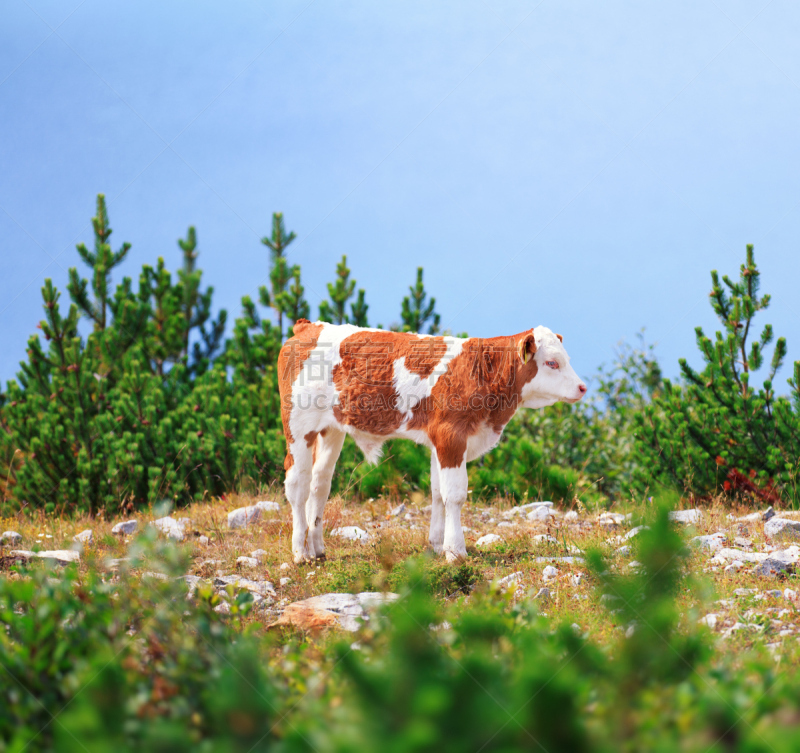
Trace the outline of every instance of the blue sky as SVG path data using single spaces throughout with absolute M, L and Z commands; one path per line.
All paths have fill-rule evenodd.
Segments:
M 123 275 L 164 256 L 170 269 L 179 265 L 177 239 L 194 223 L 207 281 L 216 287 L 215 303 L 237 316 L 241 299 L 266 281 L 268 257 L 258 238 L 268 233 L 271 213 L 279 209 L 299 238 L 290 248 L 290 260 L 299 264 L 314 313 L 342 253 L 367 296 L 371 323 L 398 321 L 401 300 L 421 264 L 445 327 L 479 336 L 510 334 L 542 323 L 562 333 L 575 368 L 586 377 L 612 356 L 615 343 L 646 326 L 666 373 L 674 376 L 681 355 L 699 366 L 693 328 L 716 326 L 707 298 L 710 268 L 735 275 L 751 241 L 773 304 L 764 319 L 789 339 L 789 359 L 800 358 L 800 306 L 798 302 L 800 214 L 800 5 L 788 2 L 490 2 L 376 2 L 189 3 L 10 0 L 0 5 L 0 364 L 0 380 L 11 378 L 41 315 L 40 288 L 46 276 L 64 289 L 68 268 L 79 264 L 74 243 L 90 242 L 96 192 L 108 197 L 114 244 L 133 243 Z

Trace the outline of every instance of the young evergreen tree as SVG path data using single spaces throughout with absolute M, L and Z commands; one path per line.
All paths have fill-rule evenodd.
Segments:
M 292 268 L 291 284 L 288 288 L 273 299 L 273 305 L 276 305 L 278 309 L 292 324 L 300 318 L 308 318 L 310 314 L 310 307 L 304 296 L 304 288 L 301 283 L 301 271 L 299 265 L 294 265 Z
M 293 232 L 286 232 L 282 213 L 278 212 L 272 214 L 272 228 L 271 237 L 265 237 L 260 241 L 269 248 L 271 253 L 271 265 L 270 274 L 271 288 L 270 305 L 276 312 L 280 336 L 283 338 L 283 318 L 285 311 L 277 301 L 287 299 L 281 298 L 294 275 L 294 268 L 289 265 L 286 256 L 286 249 L 295 239 L 297 235 Z
M 405 297 L 402 302 L 401 316 L 402 320 L 402 331 L 421 333 L 428 321 L 432 321 L 427 334 L 435 334 L 439 333 L 440 315 L 435 310 L 435 297 L 427 301 L 427 295 L 423 282 L 423 267 L 418 267 L 416 284 L 410 288 L 410 296 Z
M 360 327 L 369 327 L 367 313 L 369 307 L 365 300 L 365 293 L 364 289 L 359 289 L 356 301 L 351 306 L 351 323 Z
M 639 479 L 643 485 L 651 481 L 678 485 L 700 495 L 720 490 L 741 491 L 770 499 L 774 484 L 790 498 L 797 499 L 798 456 L 800 452 L 800 362 L 795 362 L 795 378 L 789 380 L 793 401 L 775 394 L 773 380 L 784 361 L 787 351 L 785 338 L 778 338 L 771 357 L 767 375 L 761 388 L 750 382 L 764 364 L 764 351 L 774 338 L 772 325 L 766 324 L 757 338 L 754 331 L 755 315 L 769 306 L 769 295 L 759 297 L 760 273 L 755 264 L 752 244 L 748 246 L 738 282 L 723 275 L 721 286 L 718 271 L 712 271 L 711 304 L 724 329 L 717 332 L 713 342 L 698 326 L 695 337 L 706 367 L 698 373 L 684 358 L 679 361 L 686 386 L 677 386 L 664 379 L 664 390 L 637 419 L 638 446 L 640 457 Z
M 323 300 L 319 307 L 319 320 L 338 324 L 345 324 L 350 322 L 347 313 L 347 303 L 354 293 L 357 281 L 350 279 L 350 270 L 347 266 L 347 256 L 343 255 L 341 262 L 336 265 L 336 282 L 327 284 L 330 301 Z

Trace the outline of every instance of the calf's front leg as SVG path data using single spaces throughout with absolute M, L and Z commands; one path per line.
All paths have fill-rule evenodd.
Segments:
M 441 554 L 443 550 L 443 545 L 445 529 L 445 509 L 441 494 L 439 478 L 439 467 L 435 449 L 431 453 L 431 495 L 432 499 L 431 510 L 431 516 L 429 536 L 429 541 L 435 554 Z
M 465 452 L 460 454 L 460 462 L 456 465 L 450 465 L 442 459 L 442 454 L 439 455 L 439 478 L 440 488 L 445 510 L 445 524 L 443 548 L 447 562 L 451 563 L 460 561 L 466 558 L 466 547 L 461 522 L 461 509 L 467 497 L 468 487 L 468 481 Z

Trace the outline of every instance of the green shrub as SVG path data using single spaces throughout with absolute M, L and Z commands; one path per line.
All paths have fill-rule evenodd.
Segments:
M 699 496 L 725 491 L 775 502 L 779 494 L 791 501 L 798 502 L 796 483 L 800 448 L 800 361 L 794 364 L 794 377 L 788 381 L 792 397 L 777 395 L 772 383 L 787 353 L 786 340 L 778 337 L 762 387 L 755 384 L 755 375 L 764 365 L 764 352 L 774 337 L 772 326 L 767 323 L 756 339 L 754 320 L 758 312 L 768 308 L 770 296 L 759 296 L 760 274 L 755 264 L 752 245 L 747 246 L 746 264 L 741 265 L 738 283 L 723 275 L 721 286 L 717 271 L 712 272 L 711 304 L 724 329 L 717 332 L 713 342 L 698 326 L 695 337 L 706 367 L 698 373 L 683 359 L 679 362 L 685 383 L 679 386 L 665 379 L 663 393 L 636 418 L 638 482 L 642 486 L 653 483 L 676 487 Z

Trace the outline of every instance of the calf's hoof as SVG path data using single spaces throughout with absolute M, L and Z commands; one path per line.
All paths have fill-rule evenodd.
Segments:
M 449 564 L 457 564 L 462 562 L 466 560 L 466 552 L 462 553 L 447 550 L 443 553 L 445 553 L 446 562 Z
M 325 552 L 321 552 L 323 553 L 316 555 L 315 560 L 318 563 L 326 562 L 327 558 Z

